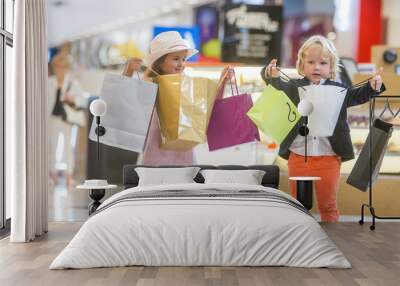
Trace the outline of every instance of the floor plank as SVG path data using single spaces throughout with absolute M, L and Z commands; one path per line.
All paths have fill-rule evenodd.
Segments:
M 11 285 L 107 285 L 166 286 L 192 285 L 197 286 L 214 286 L 218 285 L 237 286 L 294 285 L 315 286 L 319 285 L 390 286 L 398 285 L 398 274 L 400 270 L 400 222 L 378 222 L 376 231 L 370 231 L 368 224 L 361 226 L 356 222 L 343 222 L 335 224 L 321 224 L 327 233 L 343 252 L 352 264 L 353 269 L 315 269 L 280 267 L 132 267 L 125 267 L 75 270 L 64 270 L 50 271 L 48 267 L 57 254 L 62 250 L 78 230 L 82 224 L 81 222 L 50 222 L 49 227 L 49 233 L 31 243 L 26 244 L 16 243 L 9 243 L 8 238 L 0 240 L 0 285 L 4 286 Z

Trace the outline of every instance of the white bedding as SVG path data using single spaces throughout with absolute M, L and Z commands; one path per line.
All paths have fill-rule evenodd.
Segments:
M 50 269 L 103 267 L 135 265 L 156 266 L 203 266 L 207 265 L 222 266 L 278 266 L 351 268 L 350 264 L 312 216 L 286 203 L 258 198 L 214 197 L 186 197 L 139 199 L 127 200 L 112 204 L 117 200 L 132 193 L 150 191 L 187 190 L 200 191 L 204 189 L 233 190 L 260 190 L 283 196 L 297 202 L 286 194 L 275 189 L 251 185 L 213 184 L 192 184 L 135 187 L 119 193 L 106 200 L 99 208 L 103 210 L 89 218 L 72 240 L 50 265 Z

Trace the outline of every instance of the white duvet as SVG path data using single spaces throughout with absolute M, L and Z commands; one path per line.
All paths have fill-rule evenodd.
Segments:
M 156 266 L 269 266 L 351 268 L 350 264 L 313 217 L 288 204 L 256 198 L 237 198 L 233 197 L 219 198 L 207 197 L 157 198 L 122 201 L 113 205 L 113 201 L 134 192 L 180 190 L 199 190 L 214 188 L 221 190 L 260 190 L 281 195 L 297 202 L 286 194 L 275 189 L 251 185 L 215 184 L 182 184 L 178 185 L 136 187 L 119 193 L 109 198 L 98 209 L 105 208 L 87 220 L 72 240 L 50 265 L 50 269 L 103 267 L 135 265 Z

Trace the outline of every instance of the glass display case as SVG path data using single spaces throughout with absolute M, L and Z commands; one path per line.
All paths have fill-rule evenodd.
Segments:
M 375 116 L 378 117 L 387 122 L 393 124 L 393 132 L 387 147 L 380 171 L 381 174 L 400 174 L 400 116 L 394 116 L 400 107 L 400 101 L 396 99 L 390 100 L 390 109 L 389 109 L 386 101 L 377 99 L 376 101 Z M 369 133 L 368 125 L 369 121 L 368 112 L 368 103 L 362 105 L 349 108 L 348 113 L 348 122 L 351 129 L 351 135 L 354 151 L 356 158 L 360 153 Z M 356 159 L 343 163 L 341 171 L 344 173 L 350 173 Z
M 221 163 L 229 158 L 235 158 L 235 153 L 239 161 L 244 163 L 265 164 L 270 164 L 274 163 L 280 166 L 282 171 L 287 171 L 287 161 L 278 156 L 279 145 L 272 139 L 260 132 L 261 137 L 261 141 L 257 143 L 246 144 L 213 152 L 206 153 L 206 146 L 199 146 L 197 149 L 201 158 L 206 158 L 210 156 L 214 158 L 213 163 L 217 163 L 215 160 Z M 386 102 L 378 100 L 375 110 L 377 116 L 382 114 L 382 119 L 393 124 L 394 128 L 380 171 L 381 174 L 400 174 L 400 114 L 393 118 L 393 115 L 400 109 L 400 100 L 395 101 L 390 105 L 391 109 L 385 108 Z M 351 130 L 350 132 L 356 158 L 342 164 L 341 173 L 346 174 L 350 173 L 368 135 L 368 103 L 362 105 L 348 108 L 348 120 Z M 251 93 L 254 103 L 266 86 L 261 78 L 260 73 L 262 66 L 243 66 L 238 65 L 234 66 L 240 93 Z M 186 72 L 191 75 L 196 76 L 202 76 L 218 80 L 221 72 L 225 65 L 203 66 L 193 65 L 186 68 Z M 292 68 L 283 70 L 295 79 L 299 77 L 295 69 Z M 227 97 L 231 91 L 228 88 L 224 91 Z M 205 159 L 203 163 L 210 159 Z
M 279 146 L 272 139 L 260 132 L 260 142 L 253 142 L 209 152 L 207 144 L 198 145 L 195 149 L 195 154 L 197 163 L 202 164 L 243 164 L 247 165 L 256 164 L 273 164 L 276 160 Z M 260 73 L 263 66 L 242 66 L 229 64 L 234 67 L 238 85 L 239 93 L 248 93 L 252 95 L 253 102 L 255 102 L 265 88 L 265 83 L 261 78 Z M 228 64 L 218 64 L 211 66 L 206 66 L 195 64 L 190 65 L 184 70 L 187 75 L 210 78 L 218 81 L 222 70 Z M 231 88 L 225 88 L 224 96 L 231 96 L 232 93 Z M 289 73 L 293 73 L 293 70 L 283 70 Z

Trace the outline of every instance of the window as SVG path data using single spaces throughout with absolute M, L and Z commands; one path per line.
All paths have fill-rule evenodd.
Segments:
M 5 50 L 5 65 L 6 63 L 5 72 L 5 95 L 9 95 L 11 93 L 12 67 L 13 62 L 12 53 L 12 46 L 8 45 L 6 45 Z M 5 189 L 5 212 L 4 210 L 6 220 L 11 217 L 11 195 L 10 190 Z M 6 154 L 5 151 L 4 154 Z
M 5 130 L 6 126 L 5 121 L 5 104 L 6 96 L 11 90 L 11 80 L 12 60 L 13 34 L 14 6 L 14 0 L 0 0 L 0 237 L 6 227 L 9 223 L 10 213 L 10 194 L 6 194 L 5 185 Z
M 5 0 L 4 11 L 5 9 L 5 30 L 11 33 L 13 33 L 13 29 L 14 11 L 14 0 Z

